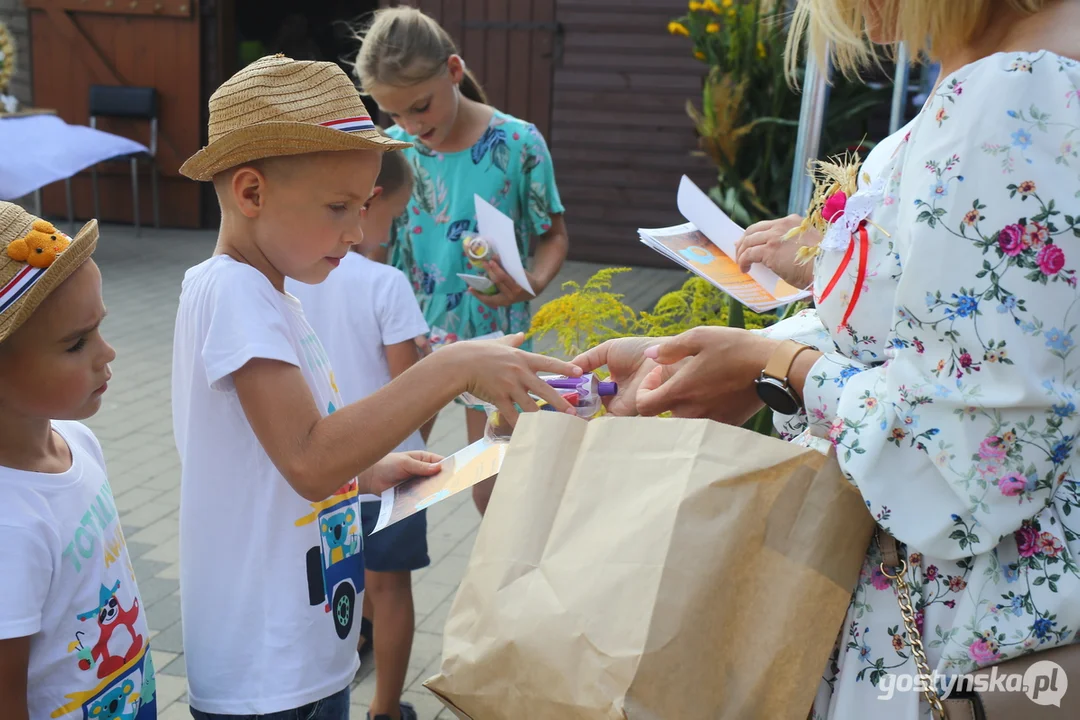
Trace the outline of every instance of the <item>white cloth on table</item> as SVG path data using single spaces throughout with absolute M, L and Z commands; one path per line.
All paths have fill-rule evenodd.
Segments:
M 24 196 L 51 183 L 68 178 L 93 165 L 113 157 L 148 151 L 147 147 L 135 141 L 85 126 L 67 124 L 56 115 L 35 115 L 33 116 L 0 119 L 0 200 L 10 200 Z

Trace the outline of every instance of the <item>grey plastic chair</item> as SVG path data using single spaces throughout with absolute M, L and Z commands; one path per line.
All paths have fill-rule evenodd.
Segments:
M 137 236 L 141 229 L 138 178 L 139 160 L 147 160 L 151 175 L 153 217 L 154 227 L 160 227 L 158 180 L 158 168 L 156 162 L 158 134 L 158 96 L 155 88 L 148 87 L 92 85 L 90 89 L 90 127 L 96 128 L 98 119 L 110 117 L 147 120 L 150 126 L 149 152 L 118 156 L 107 161 L 129 160 L 131 170 L 134 225 Z M 97 169 L 95 165 L 92 169 L 92 182 L 94 213 L 95 217 L 100 217 L 100 204 Z

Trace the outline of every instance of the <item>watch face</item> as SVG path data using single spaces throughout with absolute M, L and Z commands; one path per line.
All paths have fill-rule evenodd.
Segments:
M 764 377 L 757 380 L 756 387 L 759 398 L 771 409 L 775 412 L 782 415 L 795 415 L 802 407 L 793 391 L 778 380 L 768 377 Z

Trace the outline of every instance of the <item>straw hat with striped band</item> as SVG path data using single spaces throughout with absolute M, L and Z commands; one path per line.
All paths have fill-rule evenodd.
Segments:
M 258 60 L 240 71 L 213 93 L 209 103 L 209 144 L 185 162 L 180 169 L 181 174 L 198 181 L 209 181 L 219 172 L 262 158 L 328 151 L 368 149 L 387 151 L 406 148 L 412 145 L 391 139 L 377 128 L 363 103 L 355 86 L 336 63 L 293 60 L 277 54 Z
M 13 259 L 8 249 L 13 242 L 23 240 L 34 231 L 39 233 L 48 232 L 47 237 L 63 241 L 68 239 L 48 223 L 32 215 L 16 205 L 0 201 L 0 342 L 4 341 L 29 318 L 45 298 L 89 258 L 97 244 L 98 228 L 96 219 L 89 221 L 46 267 L 41 262 L 29 263 Z

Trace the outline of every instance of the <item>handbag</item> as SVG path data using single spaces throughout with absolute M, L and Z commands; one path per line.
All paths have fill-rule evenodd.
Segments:
M 973 677 L 970 687 L 944 698 L 939 696 L 931 680 L 931 673 L 915 618 L 915 612 L 906 578 L 907 560 L 901 557 L 897 540 L 889 533 L 879 527 L 877 535 L 882 557 L 881 572 L 896 585 L 898 603 L 907 633 L 908 641 L 921 681 L 922 691 L 935 716 L 942 720 L 1048 720 L 1065 717 L 1080 718 L 1080 691 L 1060 698 L 1060 704 L 1040 705 L 1029 699 L 1027 692 L 993 691 L 992 678 L 1016 674 L 1025 677 L 1030 666 L 1043 661 L 1051 661 L 1060 666 L 1065 677 L 1080 678 L 1080 644 L 1075 643 L 1056 647 L 1046 651 L 1031 653 L 976 670 L 965 677 Z

